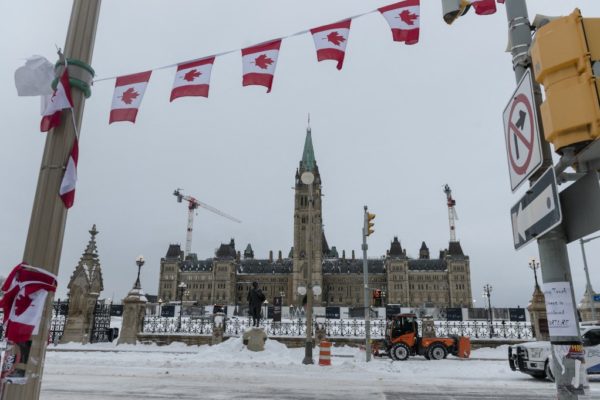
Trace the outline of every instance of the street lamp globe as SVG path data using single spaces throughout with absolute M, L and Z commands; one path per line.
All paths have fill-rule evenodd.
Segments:
M 302 284 L 300 284 L 297 289 L 299 295 L 304 296 L 307 292 L 307 288 Z
M 321 286 L 317 284 L 314 284 L 312 288 L 313 292 L 313 294 L 317 296 L 321 295 L 322 291 Z
M 144 265 L 145 261 L 143 256 L 141 255 L 139 255 L 136 259 L 136 264 L 138 268 L 137 278 L 135 283 L 134 285 L 134 289 L 141 289 L 140 276 L 141 267 Z

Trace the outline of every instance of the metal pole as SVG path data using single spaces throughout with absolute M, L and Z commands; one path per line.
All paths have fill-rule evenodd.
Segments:
M 363 275 L 364 293 L 365 325 L 365 344 L 366 360 L 368 363 L 371 359 L 371 349 L 370 326 L 370 302 L 368 282 L 368 270 L 367 253 L 368 247 L 367 243 L 368 223 L 368 219 L 367 206 L 364 206 L 364 214 L 363 239 L 362 247 L 363 253 Z
M 574 334 L 567 336 L 553 336 L 553 327 L 549 327 L 552 346 L 554 371 L 564 371 L 564 373 L 555 373 L 558 400 L 580 399 L 579 395 L 589 390 L 586 372 L 576 374 L 575 369 L 579 367 L 579 360 L 575 360 L 576 354 L 571 355 L 568 347 L 566 352 L 564 346 L 578 346 L 582 344 L 578 321 L 574 319 L 567 322 L 573 325 Z M 577 315 L 565 236 L 561 225 L 537 239 L 542 271 L 542 279 L 545 285 L 557 282 L 567 283 L 570 290 L 568 296 L 573 309 L 564 309 L 568 314 Z M 506 0 L 505 5 L 507 16 L 510 43 L 516 81 L 519 82 L 531 64 L 529 53 L 532 29 L 530 24 L 525 0 Z M 545 165 L 551 165 L 550 145 L 544 140 L 543 124 L 539 122 L 543 156 Z M 538 119 L 541 120 L 540 106 L 542 101 L 540 86 L 534 81 L 534 96 Z M 546 294 L 546 301 L 552 300 Z M 545 168 L 541 168 L 539 173 L 544 172 Z M 577 375 L 580 382 L 575 382 Z M 552 316 L 548 317 L 550 324 Z M 538 177 L 534 176 L 532 180 Z
M 580 238 L 580 242 L 582 253 L 584 265 L 584 269 L 586 277 L 587 287 L 588 300 L 590 304 L 591 312 L 592 316 L 592 320 L 596 321 L 596 315 L 595 306 L 593 298 L 593 291 L 590 280 L 585 250 L 584 244 L 594 239 L 599 238 L 597 237 L 585 240 Z
M 312 265 L 311 263 L 313 242 L 312 238 L 314 225 L 312 220 L 313 216 L 312 214 L 313 204 L 313 183 L 309 183 L 309 190 L 308 216 L 307 233 L 306 263 L 307 267 L 307 283 L 306 287 L 307 291 L 306 326 L 305 356 L 303 360 L 303 364 L 313 364 L 312 352 L 313 348 L 312 333 L 312 314 L 313 300 Z
M 62 167 L 66 164 L 76 133 L 69 114 L 72 111 L 65 111 L 63 123 L 47 134 L 30 222 L 23 260 L 27 264 L 44 269 L 54 274 L 58 275 L 67 211 L 58 195 L 60 185 L 64 172 Z M 65 44 L 64 53 L 66 57 L 76 59 L 89 65 L 91 62 L 100 7 L 101 0 L 74 0 Z M 27 383 L 22 385 L 6 384 L 1 399 L 21 399 L 34 400 L 39 399 L 48 334 L 52 311 L 53 294 L 48 294 L 38 333 L 32 337 L 26 369 Z M 85 97 L 83 92 L 74 88 L 72 93 L 74 119 L 80 128 L 84 107 Z
M 182 319 L 183 299 L 183 294 L 184 290 L 183 287 L 181 287 L 179 288 L 180 292 L 180 306 L 179 317 L 177 333 L 181 331 Z

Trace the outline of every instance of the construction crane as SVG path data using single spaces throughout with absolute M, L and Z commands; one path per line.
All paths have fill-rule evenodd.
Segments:
M 179 188 L 173 192 L 173 195 L 177 197 L 177 201 L 180 203 L 184 200 L 188 202 L 188 219 L 186 240 L 185 253 L 184 255 L 187 256 L 191 251 L 192 238 L 194 214 L 196 213 L 197 208 L 201 207 L 218 215 L 226 218 L 237 223 L 241 223 L 241 221 L 209 205 L 198 200 L 191 196 L 184 195 L 181 191 L 183 190 Z
M 451 189 L 447 183 L 444 187 L 444 192 L 447 198 L 448 213 L 450 232 L 450 242 L 457 242 L 456 238 L 455 221 L 459 219 L 455 209 L 456 201 L 452 198 Z

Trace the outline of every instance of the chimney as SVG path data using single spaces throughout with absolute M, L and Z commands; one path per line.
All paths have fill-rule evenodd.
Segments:
M 278 252 L 278 261 L 280 261 L 281 263 L 282 259 L 282 252 L 280 249 Z
M 273 262 L 273 252 L 271 249 L 269 252 L 269 262 Z
M 352 250 L 352 260 L 355 260 L 355 252 L 356 251 Z
M 236 256 L 236 261 L 239 262 L 241 257 L 241 255 L 240 251 L 237 251 Z

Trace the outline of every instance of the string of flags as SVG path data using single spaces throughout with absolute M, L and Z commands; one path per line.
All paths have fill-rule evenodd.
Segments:
M 330 24 L 294 33 L 290 35 L 242 49 L 238 49 L 151 69 L 146 71 L 122 76 L 109 77 L 95 80 L 95 82 L 116 79 L 109 119 L 109 123 L 127 121 L 135 123 L 144 95 L 153 71 L 163 69 L 176 67 L 175 75 L 170 97 L 171 102 L 177 98 L 193 96 L 208 98 L 212 68 L 217 57 L 241 51 L 243 71 L 242 86 L 258 85 L 266 87 L 267 93 L 271 92 L 280 48 L 284 39 L 310 33 L 314 42 L 318 62 L 329 60 L 335 61 L 337 69 L 341 70 L 344 63 L 352 20 L 373 13 L 380 13 L 387 22 L 391 30 L 393 41 L 413 45 L 419 43 L 420 29 L 420 0 L 404 0 Z M 62 111 L 70 108 L 72 117 L 73 104 L 67 68 L 64 68 L 53 93 L 45 97 L 40 128 L 41 132 L 47 132 L 60 124 Z M 68 209 L 74 204 L 75 184 L 77 179 L 78 145 L 76 134 L 66 165 L 59 192 L 64 205 Z M 17 89 L 20 95 L 30 95 L 40 90 L 32 85 L 36 82 L 27 82 L 27 78 L 32 78 L 26 68 L 15 73 Z M 503 4 L 505 0 L 471 0 L 469 4 L 478 15 L 488 15 L 496 12 L 496 1 Z M 34 57 L 29 61 L 33 64 L 39 64 L 38 58 Z M 72 118 L 73 125 L 77 133 L 76 121 Z

